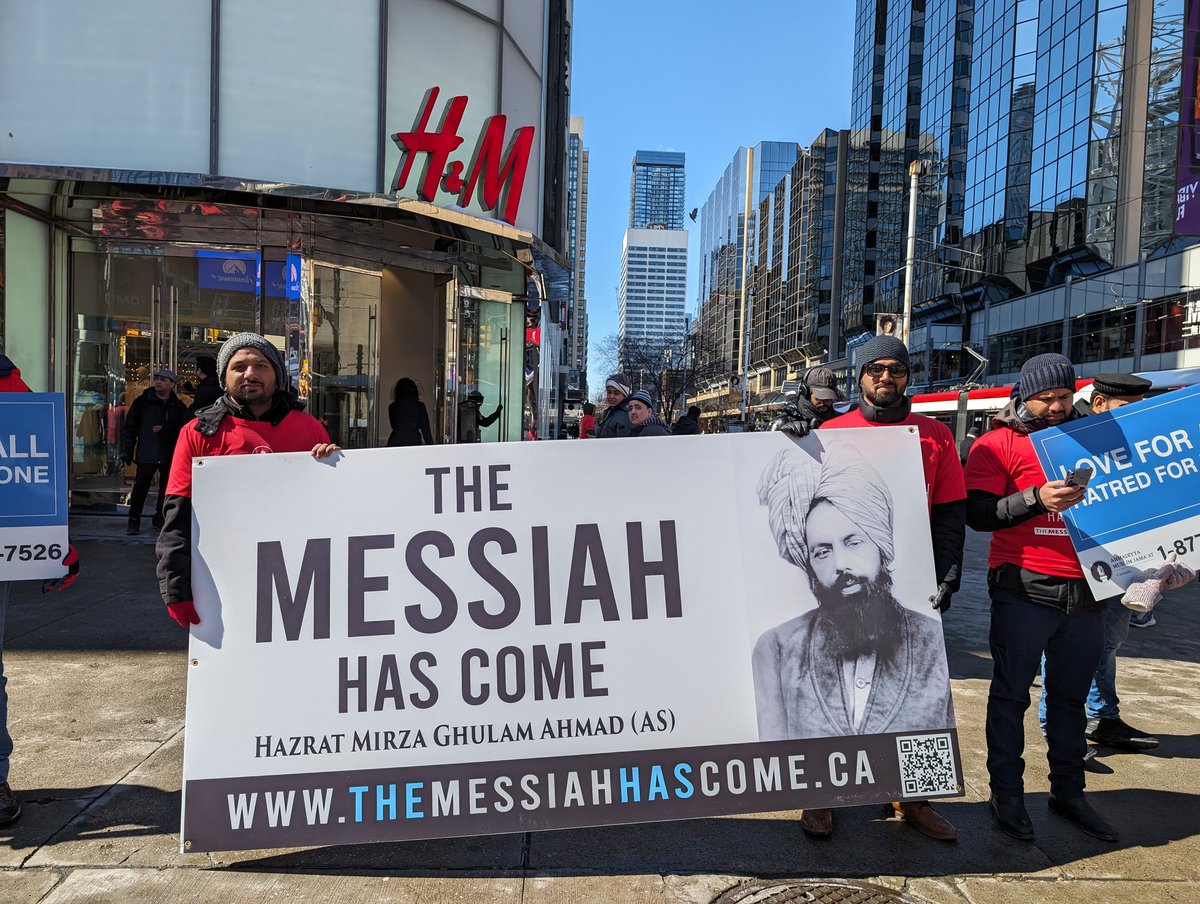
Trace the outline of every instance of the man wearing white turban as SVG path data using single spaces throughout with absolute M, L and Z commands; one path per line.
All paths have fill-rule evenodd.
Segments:
M 761 475 L 758 492 L 782 558 L 804 570 L 819 607 L 769 630 L 759 638 L 752 657 L 760 740 L 816 738 L 952 728 L 954 721 L 941 625 L 935 618 L 902 606 L 892 594 L 892 572 L 895 555 L 892 496 L 879 473 L 859 455 L 841 450 L 818 465 L 792 449 L 780 452 Z

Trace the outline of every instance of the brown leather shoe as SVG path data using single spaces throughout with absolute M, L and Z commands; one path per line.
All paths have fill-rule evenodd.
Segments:
M 803 831 L 812 838 L 823 838 L 831 836 L 833 832 L 833 810 L 828 808 L 818 809 L 809 808 L 802 811 L 800 825 Z
M 927 801 L 907 801 L 905 802 L 892 802 L 893 809 L 900 817 L 926 836 L 941 841 L 957 841 L 958 833 L 953 824 L 937 813 Z

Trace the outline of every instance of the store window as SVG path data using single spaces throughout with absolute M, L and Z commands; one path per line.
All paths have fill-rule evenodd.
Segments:
M 1028 358 L 1043 353 L 1061 351 L 1063 328 L 1061 321 L 1042 324 L 991 337 L 988 344 L 988 357 L 991 363 L 990 368 L 993 373 L 1004 373 L 1017 372 Z
M 1191 292 L 1146 303 L 1143 345 L 1143 353 L 1148 355 L 1166 352 L 1176 352 L 1200 347 L 1200 293 Z
M 1131 306 L 1120 310 L 1106 310 L 1072 318 L 1069 345 L 1069 357 L 1074 362 L 1081 363 L 1132 357 L 1134 350 L 1135 326 L 1135 312 Z

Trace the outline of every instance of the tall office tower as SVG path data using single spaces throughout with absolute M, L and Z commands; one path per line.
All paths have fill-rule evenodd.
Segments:
M 1171 239 L 1173 230 L 1184 3 L 1147 0 L 1079 4 L 1031 0 L 1022 3 L 989 1 L 976 4 L 965 220 L 966 246 L 983 257 L 977 275 L 1002 278 L 1009 291 L 1033 291 L 1108 268 L 1133 264 Z
M 846 244 L 846 260 L 841 329 L 847 337 L 874 329 L 876 311 L 900 311 L 902 304 L 909 163 L 920 158 L 922 76 L 925 47 L 923 40 L 927 0 L 857 0 L 855 26 Z
M 743 305 L 750 306 L 750 299 L 743 296 L 743 285 L 749 291 L 751 274 L 758 261 L 757 225 L 759 206 L 789 172 L 800 154 L 800 146 L 793 142 L 761 142 L 752 148 L 740 147 L 702 208 L 700 216 L 700 268 L 697 307 L 698 333 L 709 355 L 725 360 L 730 374 L 741 374 L 743 355 L 741 323 Z
M 567 253 L 569 262 L 570 296 L 567 323 L 567 352 L 568 362 L 567 401 L 587 401 L 587 382 L 588 317 L 585 287 L 588 193 L 588 151 L 584 145 L 584 117 L 571 116 L 568 137 Z
M 633 157 L 630 193 L 630 228 L 684 229 L 685 179 L 685 154 L 681 152 L 667 152 L 638 150 Z
M 688 234 L 683 230 L 629 228 L 623 238 L 621 278 L 619 290 L 619 338 L 623 341 L 642 341 L 648 344 L 682 342 L 686 332 L 686 283 Z

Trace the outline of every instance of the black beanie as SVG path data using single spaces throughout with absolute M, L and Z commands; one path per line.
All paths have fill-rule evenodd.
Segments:
M 902 341 L 894 336 L 879 335 L 872 338 L 862 345 L 858 351 L 858 359 L 860 363 L 859 374 L 860 379 L 866 365 L 880 359 L 887 358 L 895 359 L 906 367 L 910 366 L 909 351 Z
M 1029 358 L 1021 368 L 1019 380 L 1019 397 L 1022 402 L 1039 393 L 1051 389 L 1069 389 L 1074 393 L 1076 382 L 1074 367 L 1068 358 L 1058 353 L 1045 353 Z
M 243 332 L 234 335 L 227 339 L 218 352 L 217 365 L 217 374 L 220 387 L 226 389 L 226 371 L 232 357 L 242 348 L 252 348 L 260 353 L 272 364 L 277 381 L 276 390 L 286 392 L 290 387 L 290 381 L 285 368 L 283 359 L 278 349 L 268 340 L 262 336 L 251 332 Z

